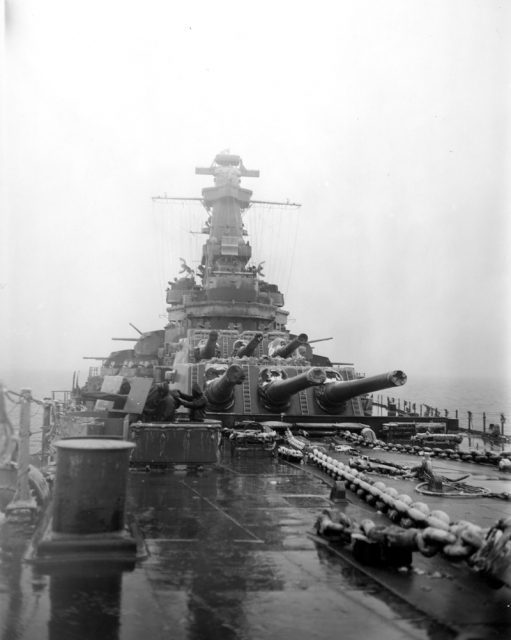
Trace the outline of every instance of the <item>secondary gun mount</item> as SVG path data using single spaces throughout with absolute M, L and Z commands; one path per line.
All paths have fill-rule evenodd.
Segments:
M 205 390 L 205 394 L 208 401 L 208 409 L 212 411 L 226 411 L 233 407 L 234 401 L 234 389 L 236 385 L 242 384 L 245 378 L 245 373 L 240 365 L 232 364 L 227 369 L 221 376 L 214 379 L 208 383 Z
M 348 400 L 357 396 L 393 387 L 400 386 L 406 383 L 407 377 L 403 371 L 395 370 L 390 372 L 355 380 L 332 382 L 323 385 L 315 389 L 315 398 L 317 403 L 325 412 L 333 414 L 342 411 L 345 404 Z
M 312 368 L 307 371 L 295 376 L 287 378 L 277 375 L 280 373 L 285 376 L 285 372 L 274 369 L 270 370 L 270 381 L 262 382 L 259 387 L 259 394 L 262 400 L 264 406 L 267 410 L 279 412 L 288 408 L 290 404 L 292 396 L 300 391 L 314 386 L 321 385 L 326 381 L 326 373 L 321 368 Z M 262 377 L 264 381 L 264 373 L 269 370 L 263 370 Z M 275 378 L 271 380 L 271 374 L 276 374 Z

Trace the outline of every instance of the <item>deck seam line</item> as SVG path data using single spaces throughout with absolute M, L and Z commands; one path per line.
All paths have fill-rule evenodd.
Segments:
M 198 491 L 183 481 L 181 481 L 181 484 L 189 489 L 197 495 L 211 506 L 217 510 L 230 520 L 237 526 L 241 528 L 248 536 L 259 542 L 263 543 L 264 541 L 260 538 L 254 534 L 235 519 L 220 507 L 204 496 Z

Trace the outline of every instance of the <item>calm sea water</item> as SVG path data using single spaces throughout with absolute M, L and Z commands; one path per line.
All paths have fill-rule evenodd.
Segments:
M 510 422 L 506 422 L 505 432 L 511 435 L 511 383 L 507 380 L 484 378 L 467 378 L 457 377 L 443 378 L 418 375 L 409 375 L 407 384 L 397 390 L 380 392 L 383 397 L 391 396 L 401 401 L 405 400 L 419 404 L 427 404 L 443 411 L 447 409 L 452 417 L 457 408 L 461 426 L 465 426 L 468 411 L 472 411 L 474 428 L 482 428 L 482 414 L 486 413 L 487 423 L 498 422 L 502 412 Z M 52 390 L 71 389 L 72 375 L 69 371 L 49 371 L 20 371 L 0 372 L 0 380 L 9 389 L 18 391 L 23 387 L 31 388 L 33 396 L 40 399 L 51 394 Z M 15 416 L 16 412 L 15 407 L 7 407 Z M 34 406 L 35 417 L 39 412 L 38 406 Z M 81 381 L 85 381 L 85 373 L 81 374 Z
M 457 409 L 460 421 L 460 426 L 466 426 L 467 412 L 471 411 L 473 415 L 473 424 L 475 428 L 482 429 L 483 413 L 486 414 L 487 424 L 494 422 L 500 424 L 500 414 L 504 414 L 507 419 L 511 419 L 511 384 L 509 380 L 481 378 L 417 376 L 410 375 L 406 384 L 396 392 L 385 391 L 381 393 L 393 396 L 397 399 L 410 401 L 417 404 L 417 411 L 419 404 L 425 404 L 439 409 L 444 416 L 444 410 L 449 410 L 449 415 L 454 418 L 454 413 Z M 506 433 L 511 434 L 511 424 L 506 424 Z

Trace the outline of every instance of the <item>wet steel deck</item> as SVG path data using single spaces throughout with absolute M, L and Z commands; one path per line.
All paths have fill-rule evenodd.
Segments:
M 492 590 L 464 565 L 453 565 L 438 557 L 426 559 L 414 553 L 414 570 L 406 572 L 360 568 L 345 551 L 335 551 L 311 535 L 313 522 L 322 508 L 330 506 L 328 482 L 333 482 L 311 467 L 293 466 L 266 456 L 230 456 L 226 451 L 220 464 L 198 473 L 178 469 L 172 472 L 131 472 L 128 510 L 136 516 L 150 555 L 129 571 L 119 572 L 108 567 L 74 570 L 64 566 L 46 575 L 20 561 L 27 542 L 3 528 L 3 548 L 0 564 L 0 617 L 3 640 L 141 639 L 279 639 L 368 638 L 388 639 L 413 638 L 506 638 L 511 628 L 511 589 Z M 490 518 L 492 523 L 502 514 L 511 514 L 509 503 L 486 499 L 477 507 L 481 518 Z M 348 502 L 340 507 L 353 517 L 383 518 L 348 492 Z M 471 501 L 449 501 L 451 516 L 477 521 L 467 513 L 475 509 Z M 387 478 L 386 482 L 412 495 L 414 483 Z M 455 474 L 468 465 L 449 461 L 448 468 Z M 492 478 L 497 472 L 478 467 L 477 472 Z

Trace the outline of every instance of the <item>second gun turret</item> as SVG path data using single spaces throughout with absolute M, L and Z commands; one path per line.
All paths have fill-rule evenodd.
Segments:
M 242 384 L 245 378 L 245 373 L 239 365 L 231 364 L 224 373 L 207 384 L 205 394 L 208 401 L 208 408 L 212 411 L 225 411 L 231 409 L 234 403 L 234 389 L 236 385 Z
M 345 404 L 348 400 L 357 396 L 392 387 L 401 386 L 406 383 L 407 377 L 403 371 L 397 370 L 386 373 L 348 381 L 344 381 L 331 382 L 323 385 L 315 390 L 315 398 L 319 406 L 325 411 L 329 413 L 339 413 L 343 408 Z
M 307 371 L 295 376 L 288 378 L 283 370 L 275 369 L 266 369 L 261 372 L 261 382 L 259 388 L 259 394 L 266 409 L 273 411 L 281 411 L 288 408 L 290 404 L 292 396 L 300 391 L 314 386 L 321 385 L 326 381 L 326 373 L 321 368 L 312 368 Z

